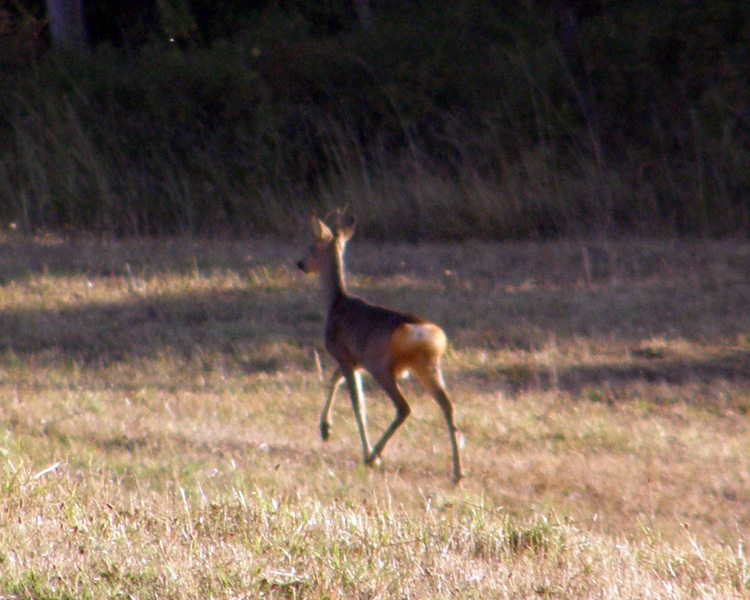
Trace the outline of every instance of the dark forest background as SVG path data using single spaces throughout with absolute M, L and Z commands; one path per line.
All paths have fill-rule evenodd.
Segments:
M 245 235 L 253 233 L 294 234 L 303 215 L 346 205 L 368 235 L 378 238 L 423 239 L 469 238 L 518 239 L 576 236 L 748 236 L 750 229 L 750 4 L 745 0 L 423 0 L 216 0 L 83 0 L 83 33 L 66 44 L 57 37 L 45 1 L 2 0 L 0 7 L 0 223 L 27 233 L 42 231 L 91 232 L 116 235 Z

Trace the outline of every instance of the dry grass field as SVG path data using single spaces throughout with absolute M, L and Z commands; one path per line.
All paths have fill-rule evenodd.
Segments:
M 457 489 L 450 484 L 450 449 L 441 412 L 414 382 L 403 382 L 415 413 L 386 449 L 380 470 L 365 469 L 348 399 L 343 393 L 336 404 L 331 442 L 319 440 L 318 418 L 324 397 L 322 382 L 333 366 L 322 350 L 323 313 L 316 280 L 294 271 L 303 245 L 276 241 L 210 242 L 185 240 L 116 242 L 6 239 L 0 245 L 0 598 L 347 598 L 741 598 L 750 595 L 747 534 L 750 527 L 750 244 L 742 242 L 626 242 L 510 244 L 372 245 L 355 238 L 349 250 L 350 288 L 371 300 L 418 313 L 444 326 L 452 342 L 444 370 L 464 436 L 465 481 Z M 394 414 L 383 392 L 365 385 L 373 438 Z

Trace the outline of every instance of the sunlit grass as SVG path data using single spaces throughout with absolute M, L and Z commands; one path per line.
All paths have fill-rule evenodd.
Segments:
M 322 350 L 323 313 L 315 280 L 293 271 L 299 247 L 278 242 L 63 242 L 17 240 L 5 243 L 0 261 L 0 512 L 0 591 L 11 597 L 366 597 L 691 597 L 743 597 L 750 588 L 745 535 L 750 519 L 750 340 L 750 273 L 744 265 L 747 248 L 739 244 L 651 244 L 591 246 L 584 262 L 581 247 L 573 244 L 376 246 L 355 243 L 350 250 L 351 287 L 366 297 L 424 315 L 444 325 L 453 343 L 445 362 L 446 379 L 466 441 L 464 460 L 468 476 L 460 489 L 451 486 L 448 436 L 439 409 L 410 381 L 403 382 L 406 396 L 415 400 L 413 416 L 386 449 L 382 470 L 364 468 L 349 403 L 343 391 L 335 408 L 331 442 L 322 444 L 317 431 L 325 378 L 333 365 Z M 385 428 L 394 413 L 381 391 L 366 384 L 371 431 Z

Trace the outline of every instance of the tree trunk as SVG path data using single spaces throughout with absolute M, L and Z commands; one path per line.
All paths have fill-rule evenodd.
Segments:
M 52 43 L 54 49 L 71 50 L 76 51 L 84 49 L 86 45 L 86 34 L 83 16 L 83 0 L 46 0 Z

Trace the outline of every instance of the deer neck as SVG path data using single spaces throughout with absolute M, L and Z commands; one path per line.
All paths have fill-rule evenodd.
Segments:
M 327 307 L 331 308 L 348 295 L 346 288 L 343 261 L 343 252 L 335 252 L 331 257 L 326 269 L 322 270 L 320 274 L 323 288 L 324 301 Z

